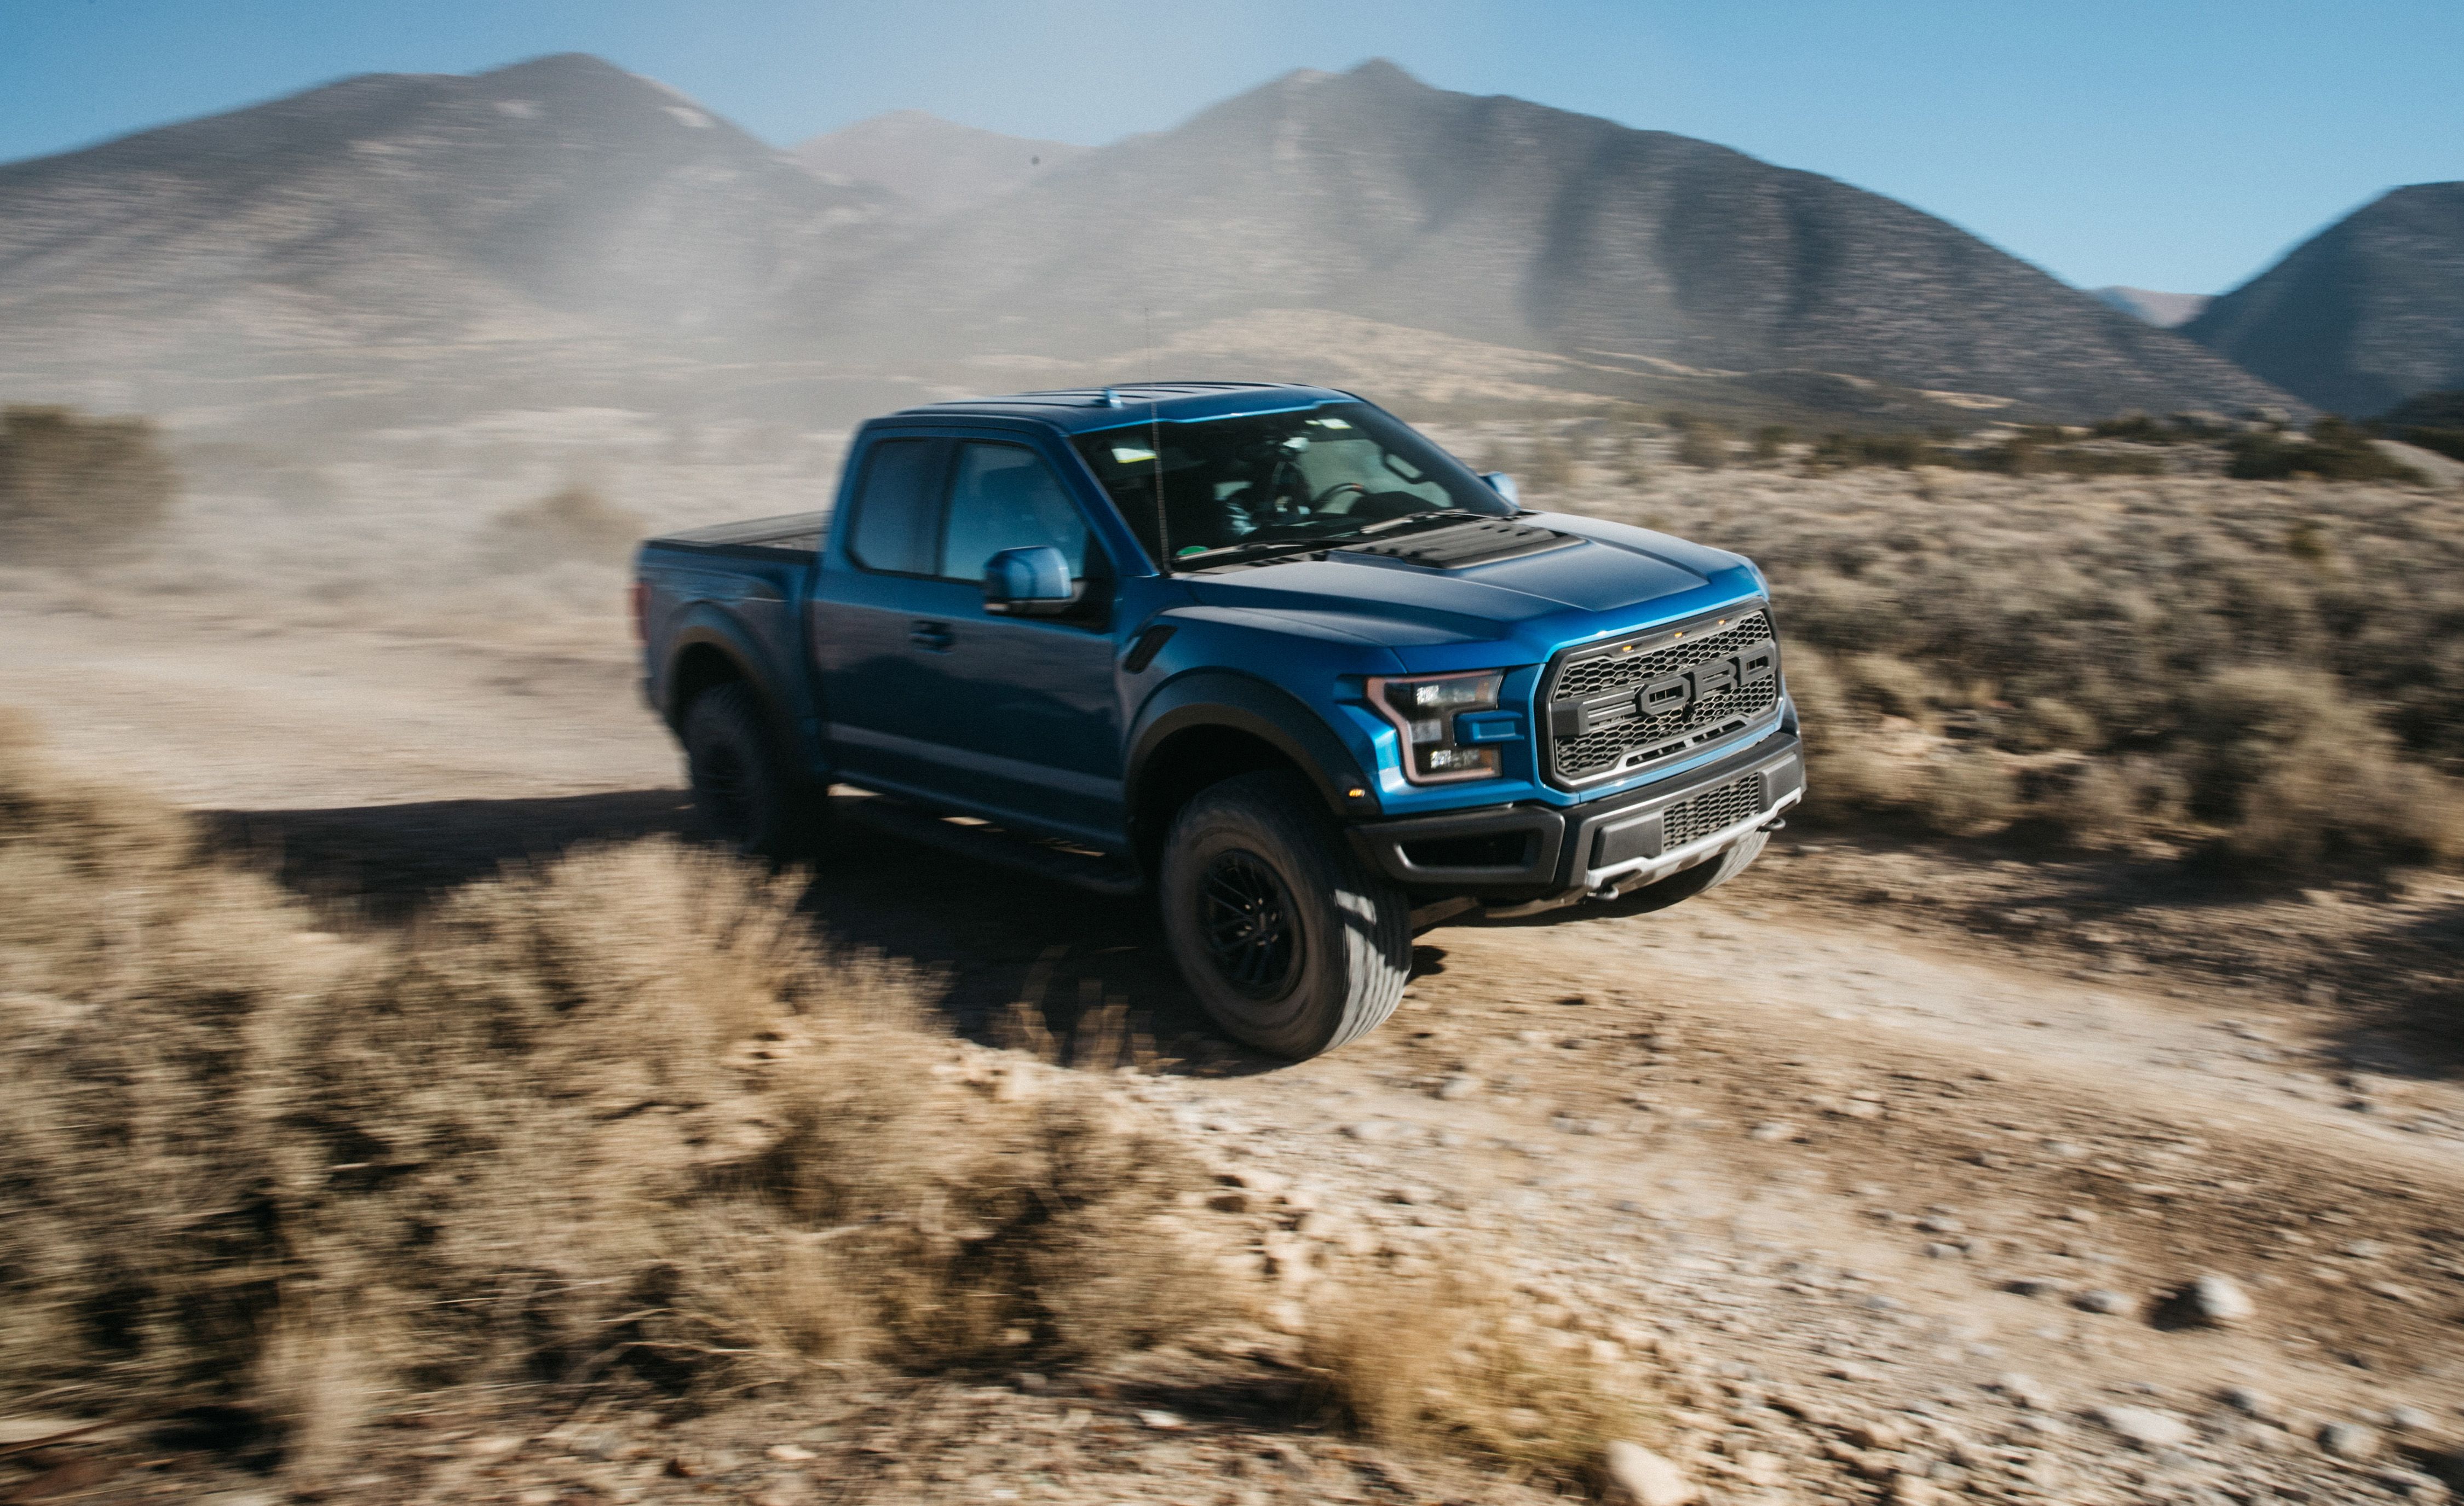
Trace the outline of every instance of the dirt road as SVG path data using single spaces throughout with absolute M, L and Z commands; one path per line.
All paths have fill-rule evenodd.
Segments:
M 1737 884 L 1660 916 L 1432 931 L 1402 1011 L 1373 1039 L 1326 1060 L 1286 1068 L 1214 1042 L 1177 987 L 1143 913 L 850 831 L 821 863 L 812 908 L 835 936 L 935 969 L 955 1028 L 1088 1069 L 1136 1060 L 1155 1069 L 1140 1089 L 1203 1136 L 1258 1226 L 1257 1265 L 1288 1291 L 1293 1324 L 1329 1279 L 1502 1248 L 1567 1331 L 1657 1354 L 1676 1379 L 1691 1473 L 1725 1497 L 2185 1499 L 2435 1499 L 2464 1420 L 2464 1100 L 2452 1061 L 2411 1029 L 2455 994 L 2439 970 L 2464 900 L 2449 886 L 2387 899 L 2348 894 L 2119 908 L 2114 925 L 2081 922 L 2076 872 L 1793 830 Z M 0 607 L 0 703 L 32 710 L 77 764 L 161 786 L 317 893 L 399 909 L 427 890 L 575 843 L 682 829 L 672 749 L 637 699 L 612 622 L 508 649 L 453 633 L 303 632 L 186 611 L 110 617 Z M 2184 1295 L 2207 1275 L 2211 1315 Z

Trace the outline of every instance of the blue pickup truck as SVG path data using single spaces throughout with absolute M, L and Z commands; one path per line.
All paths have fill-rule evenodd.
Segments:
M 1107 892 L 1153 894 L 1176 962 L 1202 1007 L 1234 1038 L 1294 1059 L 1342 1046 L 1384 1021 L 1400 1000 L 1416 931 L 1456 917 L 1632 912 L 1691 897 L 1739 873 L 1804 788 L 1803 761 L 1764 578 L 1745 558 L 1630 526 L 1522 509 L 1508 476 L 1477 475 L 1401 421 L 1352 393 L 1307 386 L 1177 382 L 934 404 L 869 421 L 853 435 L 832 509 L 663 536 L 642 545 L 634 597 L 649 701 L 681 739 L 695 804 L 715 831 L 747 851 L 781 853 L 810 840 L 827 790 L 853 786 L 829 811 Z

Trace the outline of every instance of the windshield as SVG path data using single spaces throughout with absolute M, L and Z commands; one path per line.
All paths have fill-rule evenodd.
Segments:
M 1300 410 L 1180 422 L 1143 423 L 1079 435 L 1074 443 L 1151 556 L 1176 569 L 1203 568 L 1243 555 L 1328 547 L 1420 515 L 1450 512 L 1509 517 L 1516 509 L 1462 464 L 1402 422 L 1367 404 L 1344 402 Z

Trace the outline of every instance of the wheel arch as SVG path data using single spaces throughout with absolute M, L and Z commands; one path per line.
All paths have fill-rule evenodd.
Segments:
M 774 735 L 785 737 L 791 730 L 767 678 L 759 671 L 760 658 L 746 635 L 720 612 L 705 609 L 693 613 L 670 640 L 660 682 L 659 709 L 671 726 L 679 730 L 695 698 L 715 686 L 734 681 L 747 684 L 770 720 Z
M 1178 677 L 1158 691 L 1143 711 L 1131 737 L 1124 797 L 1128 831 L 1148 872 L 1176 813 L 1199 791 L 1221 780 L 1257 769 L 1287 767 L 1300 774 L 1316 790 L 1327 810 L 1338 817 L 1376 813 L 1375 786 L 1362 775 L 1357 761 L 1322 719 L 1290 693 L 1243 674 L 1201 671 Z

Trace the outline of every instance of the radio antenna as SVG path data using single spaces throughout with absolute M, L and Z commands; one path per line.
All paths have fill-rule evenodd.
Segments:
M 1155 390 L 1151 304 L 1142 307 L 1144 333 L 1144 363 L 1147 366 L 1150 394 L 1150 454 L 1153 472 L 1156 528 L 1162 573 L 1168 576 L 1173 570 L 1161 457 L 1158 399 Z

